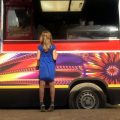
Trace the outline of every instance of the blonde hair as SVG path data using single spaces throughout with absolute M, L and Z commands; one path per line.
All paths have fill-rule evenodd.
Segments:
M 48 31 L 43 31 L 40 36 L 40 41 L 42 45 L 44 50 L 46 51 L 50 50 L 49 49 L 52 44 L 52 34 Z

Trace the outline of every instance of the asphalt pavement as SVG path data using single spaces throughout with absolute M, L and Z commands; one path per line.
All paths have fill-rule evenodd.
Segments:
M 58 109 L 58 108 L 53 112 L 40 112 L 40 110 L 38 109 L 0 109 L 0 120 L 120 120 L 120 107 L 112 106 L 114 107 L 110 107 L 102 109 L 94 109 L 90 110 L 80 109 Z

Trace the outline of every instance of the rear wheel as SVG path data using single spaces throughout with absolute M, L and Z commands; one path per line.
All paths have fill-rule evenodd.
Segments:
M 102 89 L 98 86 L 92 83 L 83 83 L 79 84 L 72 88 L 70 92 L 69 99 L 69 107 L 71 108 L 75 108 L 80 109 L 78 108 L 90 109 L 104 107 L 106 103 L 106 98 L 104 93 Z

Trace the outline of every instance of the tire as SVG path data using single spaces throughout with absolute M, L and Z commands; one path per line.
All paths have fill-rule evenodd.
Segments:
M 103 91 L 100 87 L 95 84 L 91 83 L 82 83 L 80 84 L 79 84 L 72 88 L 69 95 L 69 107 L 73 109 L 81 109 L 79 108 L 87 109 L 100 108 L 105 106 L 106 104 L 106 97 Z

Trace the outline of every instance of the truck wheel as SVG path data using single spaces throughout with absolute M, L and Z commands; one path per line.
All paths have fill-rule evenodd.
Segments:
M 98 86 L 92 83 L 82 83 L 80 84 L 79 84 L 72 88 L 69 95 L 69 107 L 74 109 L 78 108 L 77 109 L 83 108 L 86 109 L 90 109 L 104 107 L 106 103 L 106 97 L 102 89 Z

